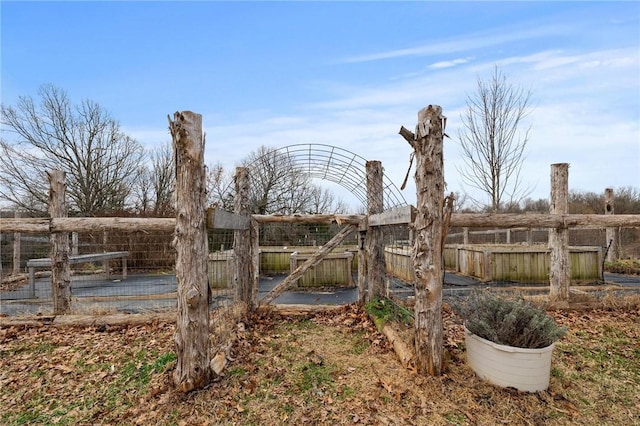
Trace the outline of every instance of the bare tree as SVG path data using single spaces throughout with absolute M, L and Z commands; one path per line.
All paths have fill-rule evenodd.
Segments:
M 310 195 L 309 203 L 306 209 L 306 214 L 320 214 L 330 212 L 338 214 L 345 214 L 348 210 L 347 205 L 330 190 L 316 185 L 314 185 L 309 189 Z
M 145 165 L 140 167 L 133 190 L 133 194 L 136 210 L 143 214 L 150 214 L 163 217 L 170 216 L 174 216 L 174 211 L 172 199 L 176 171 L 173 157 L 174 153 L 169 143 L 165 143 L 146 154 L 148 161 Z
M 344 203 L 329 190 L 324 190 L 314 183 L 311 179 L 297 163 L 286 155 L 272 148 L 262 146 L 247 157 L 242 163 L 250 170 L 251 187 L 250 196 L 254 213 L 265 214 L 324 213 L 335 212 L 345 209 Z
M 600 214 L 604 203 L 604 197 L 603 193 L 597 193 L 590 191 L 580 191 L 574 190 L 569 192 L 569 209 L 570 213 L 581 214 Z M 619 187 L 614 189 L 615 197 L 615 214 L 636 214 L 640 213 L 640 191 L 637 187 L 629 186 L 624 187 Z
M 152 185 L 154 196 L 154 214 L 160 216 L 173 215 L 174 211 L 172 198 L 176 174 L 175 161 L 173 156 L 174 154 L 173 150 L 168 142 L 152 151 L 151 155 L 152 171 Z
M 36 103 L 31 97 L 19 97 L 16 107 L 1 105 L 1 122 L 7 132 L 16 137 L 12 142 L 0 140 L 0 198 L 9 201 L 26 210 L 41 210 L 47 203 L 46 172 L 52 170 L 66 171 L 70 210 L 88 216 L 124 209 L 131 191 L 133 180 L 139 172 L 143 151 L 141 146 L 133 139 L 122 132 L 119 124 L 97 103 L 86 99 L 77 105 L 72 105 L 65 91 L 52 85 L 44 85 L 39 90 L 40 103 Z
M 134 202 L 134 207 L 137 212 L 143 215 L 149 214 L 151 211 L 153 206 L 151 193 L 152 194 L 153 189 L 152 182 L 152 171 L 146 166 L 141 166 L 138 171 L 135 185 L 132 189 L 132 195 Z
M 531 212 L 544 213 L 549 212 L 550 208 L 549 199 L 547 198 L 542 198 L 535 200 L 529 198 L 525 198 L 522 202 L 522 211 L 527 212 Z
M 250 202 L 252 214 L 288 214 L 303 213 L 310 214 L 333 213 L 344 213 L 348 210 L 346 204 L 330 190 L 325 189 L 314 183 L 305 171 L 293 160 L 286 155 L 273 148 L 261 146 L 242 160 L 241 164 L 249 169 L 250 187 Z M 207 175 L 208 203 L 217 205 L 227 210 L 232 210 L 234 195 L 233 175 L 224 169 L 222 164 L 218 163 L 210 166 Z
M 531 91 L 526 91 L 510 83 L 499 68 L 495 66 L 493 73 L 488 81 L 477 78 L 477 92 L 467 97 L 467 108 L 461 116 L 463 126 L 458 135 L 461 143 L 464 166 L 457 169 L 465 183 L 480 190 L 489 196 L 491 211 L 499 211 L 503 205 L 517 203 L 529 193 L 529 188 L 522 188 L 521 171 L 530 127 L 519 133 L 519 127 L 530 111 Z
M 251 152 L 242 164 L 250 169 L 251 186 L 250 197 L 254 213 L 259 214 L 290 214 L 298 212 L 306 204 L 305 195 L 307 188 L 310 184 L 310 180 L 288 157 L 278 154 L 277 150 L 262 145 L 257 151 Z
M 234 180 L 234 176 L 230 171 L 226 171 L 221 163 L 218 162 L 208 167 L 206 179 L 207 179 L 207 204 L 210 205 L 214 204 L 227 211 L 233 211 L 234 207 L 234 203 L 235 189 L 233 184 Z

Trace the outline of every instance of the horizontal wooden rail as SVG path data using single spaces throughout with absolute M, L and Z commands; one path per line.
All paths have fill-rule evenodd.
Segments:
M 526 227 L 547 228 L 573 228 L 614 227 L 640 227 L 640 214 L 628 215 L 617 215 L 555 214 L 484 214 L 466 213 L 464 214 L 453 214 L 451 220 L 450 226 L 455 227 L 485 227 L 508 228 Z
M 175 218 L 131 218 L 109 217 L 84 217 L 80 218 L 64 217 L 58 218 L 4 218 L 0 219 L 0 232 L 17 232 L 31 234 L 46 234 L 54 232 L 86 232 L 100 230 L 110 230 L 130 232 L 141 231 L 173 232 L 176 223 Z
M 298 214 L 292 215 L 252 215 L 252 218 L 259 223 L 285 223 L 308 224 L 330 224 L 335 223 L 341 225 L 351 224 L 354 225 L 359 225 L 360 223 L 366 217 L 363 215 L 350 215 L 328 214 L 312 214 L 308 215 Z
M 540 228 L 595 228 L 618 227 L 640 227 L 640 214 L 610 215 L 569 214 L 563 215 L 541 214 L 512 214 L 465 213 L 452 215 L 450 227 L 505 228 L 531 227 Z M 175 218 L 131 218 L 92 217 L 88 218 L 0 218 L 0 233 L 18 232 L 28 234 L 46 234 L 54 232 L 86 232 L 98 230 L 112 230 L 130 232 L 142 231 L 147 232 L 173 232 L 175 225 Z M 367 217 L 363 215 L 348 215 L 319 214 L 315 215 L 292 215 L 288 216 L 270 215 L 251 215 L 259 223 L 330 224 L 360 224 Z M 377 225 L 411 223 L 412 217 L 412 209 L 404 208 L 396 211 L 391 215 L 375 215 L 377 220 L 373 222 Z M 384 219 L 390 219 L 389 223 Z

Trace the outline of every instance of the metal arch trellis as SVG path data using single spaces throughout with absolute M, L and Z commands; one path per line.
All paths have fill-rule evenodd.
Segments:
M 292 167 L 298 167 L 310 177 L 329 181 L 337 184 L 348 190 L 365 206 L 367 205 L 366 170 L 366 159 L 358 154 L 335 146 L 324 144 L 295 144 L 276 149 L 267 154 L 276 157 L 284 157 Z M 385 210 L 407 205 L 408 204 L 398 188 L 389 178 L 383 175 L 383 198 Z M 247 165 L 249 169 L 262 158 L 260 158 Z

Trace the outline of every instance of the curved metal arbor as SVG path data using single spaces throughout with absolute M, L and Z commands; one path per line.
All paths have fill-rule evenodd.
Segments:
M 334 182 L 348 190 L 359 199 L 367 207 L 366 159 L 350 151 L 334 146 L 323 144 L 295 144 L 276 149 L 267 155 L 272 155 L 277 159 L 282 158 L 286 163 L 299 168 L 310 177 Z M 385 176 L 383 177 L 384 209 L 386 210 L 408 204 L 394 183 Z M 261 160 L 258 159 L 246 166 L 250 168 Z

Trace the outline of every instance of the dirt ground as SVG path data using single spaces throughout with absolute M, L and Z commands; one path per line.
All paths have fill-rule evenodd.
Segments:
M 465 362 L 464 334 L 460 318 L 445 307 L 446 371 L 439 377 L 426 377 L 402 366 L 390 346 L 366 314 L 353 306 L 334 313 L 294 319 L 271 315 L 255 316 L 241 327 L 227 369 L 204 390 L 183 394 L 172 389 L 171 372 L 175 362 L 172 323 L 156 323 L 143 326 L 109 326 L 74 328 L 5 326 L 0 332 L 0 423 L 7 425 L 34 424 L 246 425 L 309 424 L 427 425 L 631 425 L 640 423 L 640 300 L 613 300 L 593 306 L 551 311 L 557 322 L 570 328 L 568 333 L 555 347 L 550 388 L 533 394 L 495 387 L 477 378 Z

